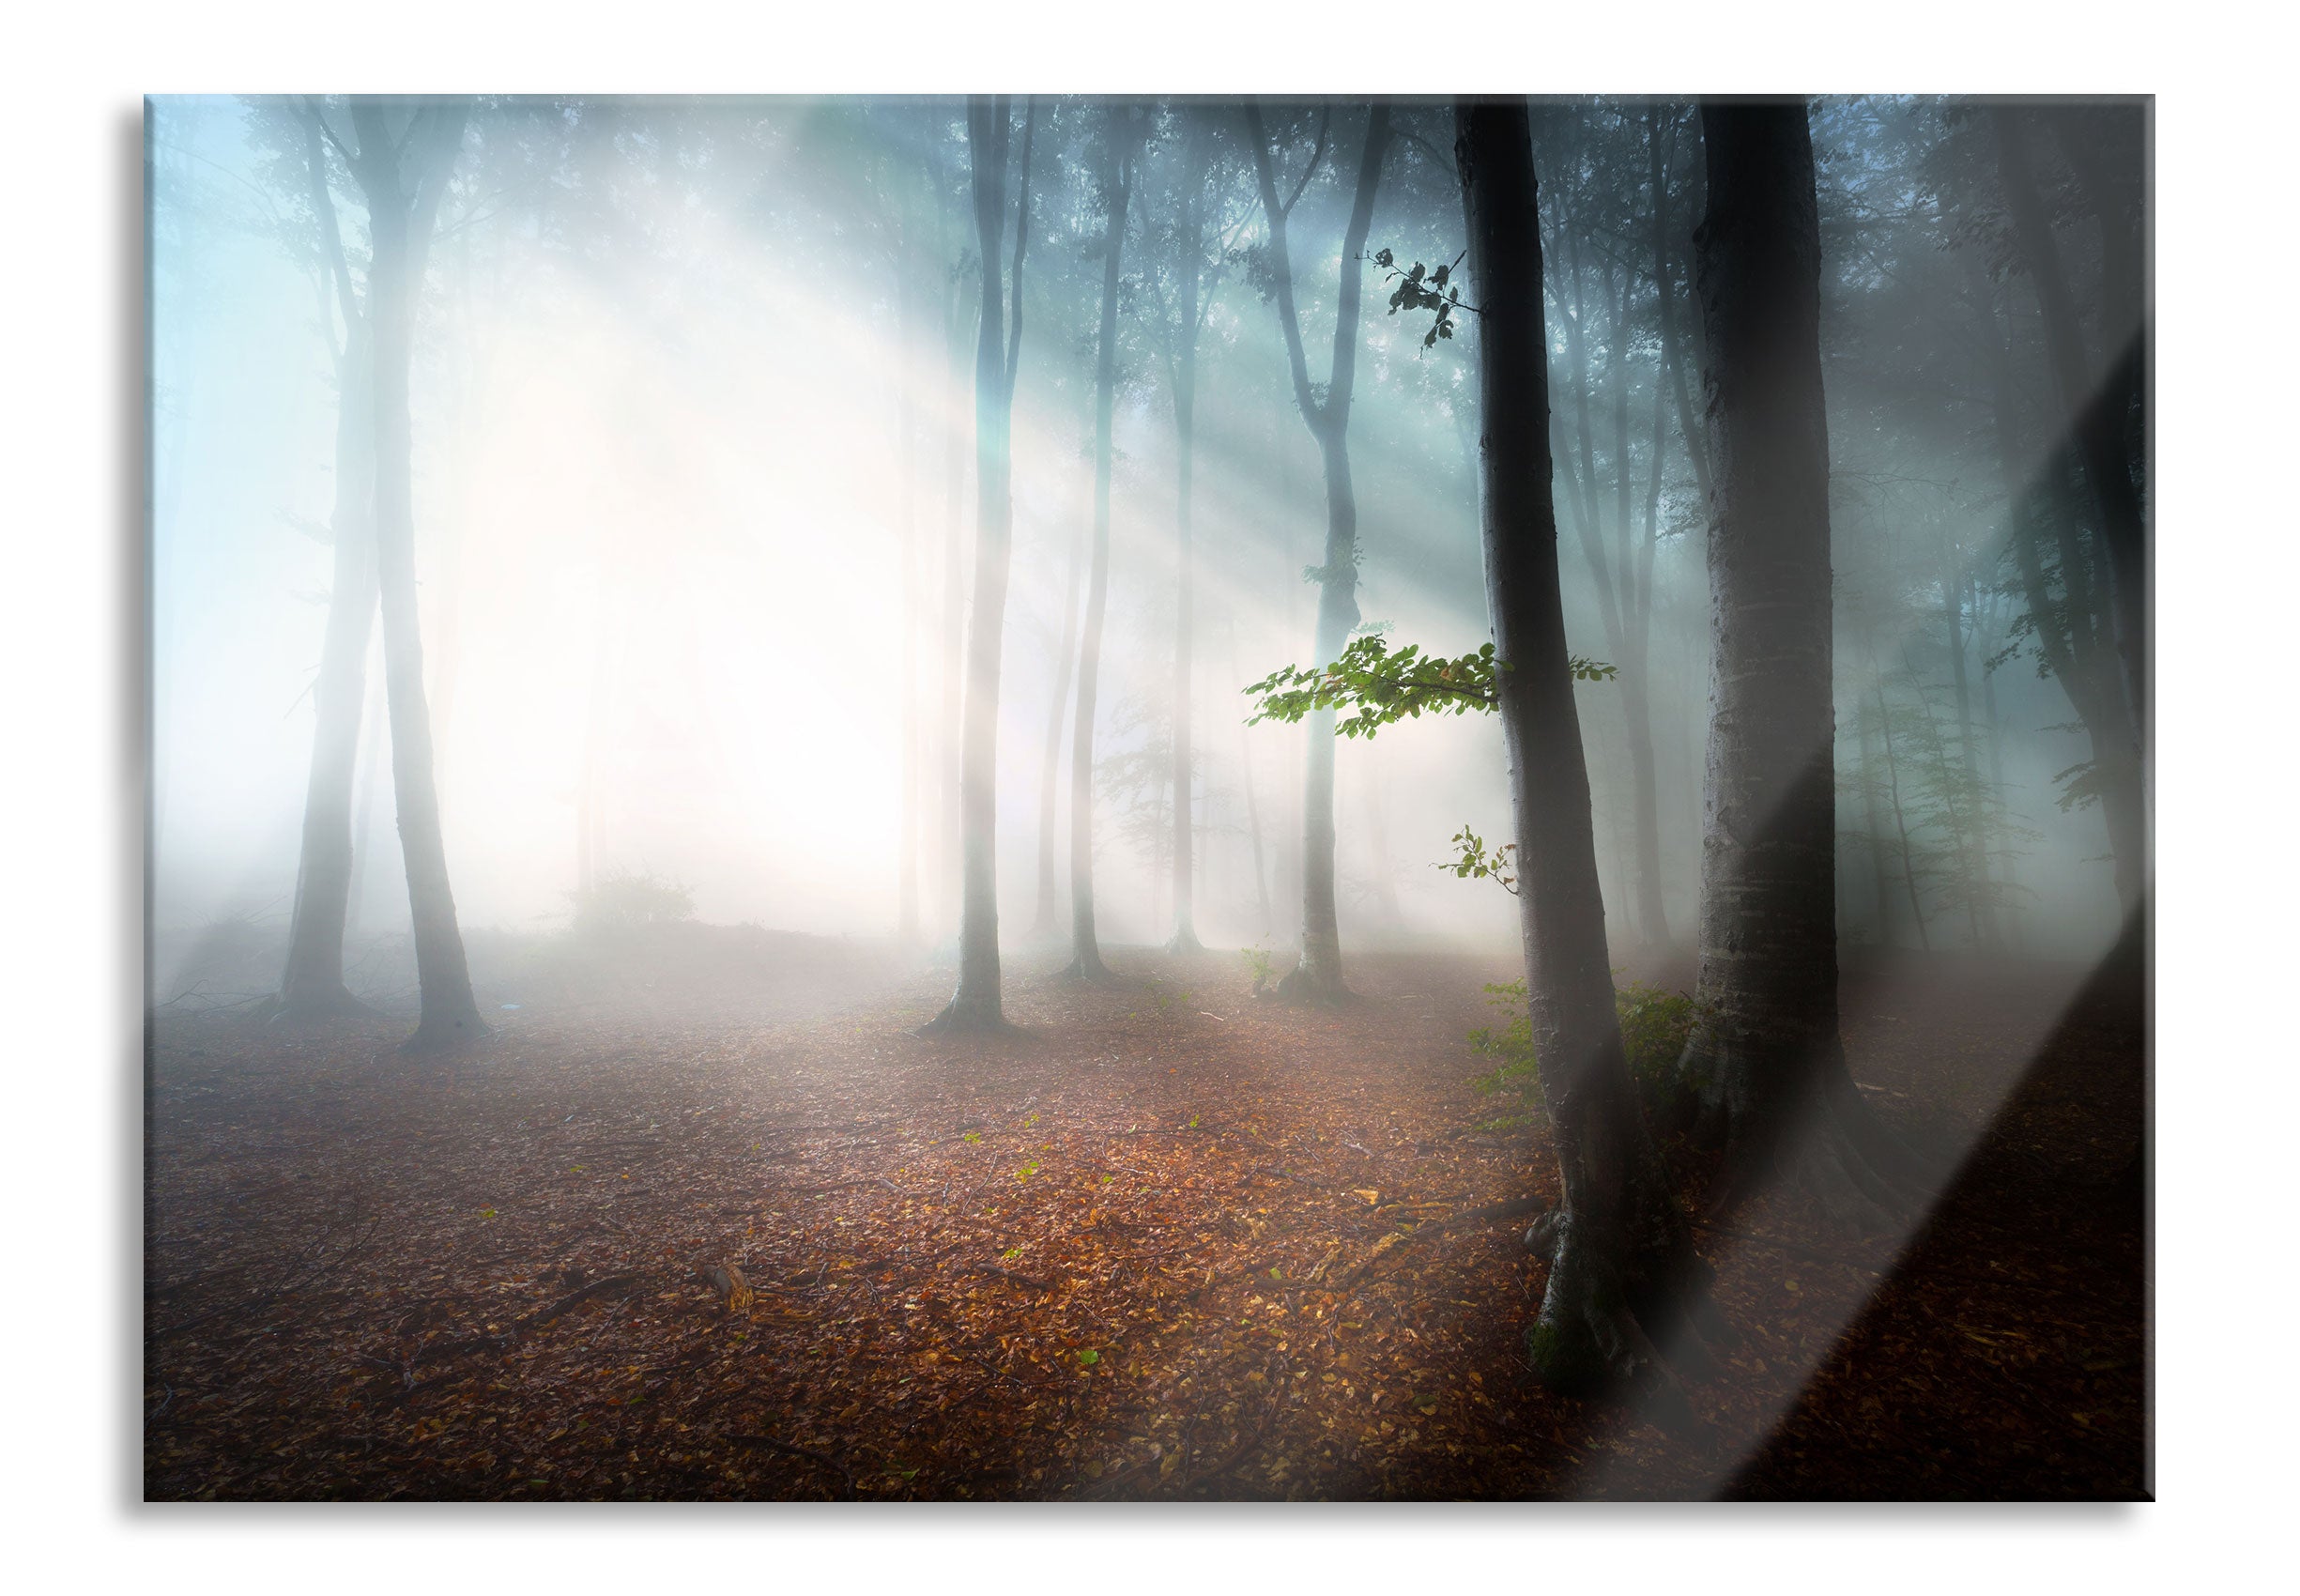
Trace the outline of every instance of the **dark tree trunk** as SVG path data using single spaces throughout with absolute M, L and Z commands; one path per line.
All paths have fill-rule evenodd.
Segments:
M 1828 447 L 1819 348 L 1820 257 L 1812 145 L 1802 101 L 1703 101 L 1709 208 L 1694 239 L 1707 355 L 1705 391 L 1715 492 L 1709 547 L 1713 644 L 1697 999 L 1701 1014 L 1684 1066 L 1704 1095 L 1705 1120 L 1726 1145 L 1720 1198 L 1727 1205 L 1777 1176 L 1794 1176 L 1841 1220 L 1868 1225 L 1906 1211 L 1913 1162 L 1869 1116 L 1844 1066 L 1838 1019 L 1834 909 L 1835 836 Z
M 314 732 L 288 951 L 279 998 L 280 1011 L 292 1019 L 312 1019 L 369 1012 L 344 985 L 343 963 L 356 862 L 351 810 L 367 683 L 367 657 L 377 606 L 373 512 L 374 489 L 373 381 L 367 337 L 344 255 L 316 112 L 307 112 L 304 129 L 310 195 L 328 276 L 345 317 L 345 338 L 337 362 L 338 398 L 332 580 L 319 670 L 314 685 Z
M 1271 242 L 1278 304 L 1298 409 L 1321 451 L 1329 513 L 1312 649 L 1321 664 L 1338 658 L 1361 617 L 1355 596 L 1357 578 L 1357 509 L 1347 442 L 1362 294 L 1362 257 L 1390 132 L 1388 104 L 1376 100 L 1370 109 L 1353 205 L 1342 247 L 1333 356 L 1326 398 L 1321 403 L 1311 386 L 1294 294 L 1286 223 L 1291 202 L 1281 205 L 1259 106 L 1249 100 L 1246 114 Z M 1329 1003 L 1346 1000 L 1338 923 L 1334 820 L 1335 713 L 1322 710 L 1308 715 L 1301 858 L 1302 948 L 1298 963 L 1280 983 L 1280 994 L 1289 999 Z
M 374 433 L 371 418 L 373 385 L 364 328 L 355 322 L 348 330 L 339 378 L 332 583 L 319 669 L 314 685 L 314 730 L 289 946 L 280 994 L 281 1013 L 292 1019 L 313 1019 L 369 1012 L 348 990 L 343 977 L 344 944 L 354 865 L 351 808 L 364 701 L 367 656 L 376 611 L 376 545 L 372 528 Z
M 1619 1389 L 1669 1394 L 1683 1413 L 1663 1347 L 1697 1356 L 1698 1344 L 1683 1338 L 1683 1306 L 1702 1271 L 1637 1104 L 1616 1014 L 1591 820 L 1590 793 L 1568 659 L 1544 417 L 1548 404 L 1539 230 L 1527 111 L 1522 100 L 1456 106 L 1456 161 L 1462 179 L 1480 361 L 1482 541 L 1520 862 L 1519 898 L 1533 1039 L 1559 1159 L 1564 1205 L 1535 1227 L 1551 1262 L 1540 1314 L 1526 1340 L 1531 1363 L 1546 1383 L 1571 1393 Z
M 1110 974 L 1098 950 L 1093 880 L 1093 775 L 1101 640 L 1107 601 L 1118 301 L 1123 247 L 1132 173 L 1132 112 L 1114 106 L 1110 110 L 1103 185 L 1106 205 L 1102 288 L 1096 369 L 1094 536 L 1080 652 L 1072 741 L 1071 838 L 1072 958 L 1064 974 L 1081 979 L 1097 979 Z
M 968 101 L 968 138 L 973 164 L 972 189 L 981 265 L 981 292 L 975 371 L 977 519 L 973 602 L 967 638 L 960 782 L 962 874 L 958 986 L 951 1000 L 927 1029 L 960 1032 L 1004 1030 L 996 881 L 996 745 L 1004 621 L 1009 573 L 1012 510 L 1010 448 L 1013 381 L 1020 341 L 1020 268 L 1028 235 L 1029 162 L 1035 107 L 1026 120 L 1014 264 L 1015 313 L 1010 332 L 1000 295 L 1010 117 L 1007 97 L 974 97 Z
M 376 443 L 375 526 L 396 806 L 409 894 L 422 1013 L 408 1048 L 425 1050 L 468 1044 L 487 1034 L 474 1000 L 452 893 L 435 782 L 432 728 L 425 695 L 415 567 L 409 391 L 413 320 L 434 217 L 461 141 L 466 110 L 459 102 L 425 105 L 398 142 L 389 132 L 382 105 L 361 101 L 352 111 L 360 146 L 355 170 L 368 200 L 372 251 L 369 284 Z M 414 182 L 403 181 L 403 143 L 413 147 Z

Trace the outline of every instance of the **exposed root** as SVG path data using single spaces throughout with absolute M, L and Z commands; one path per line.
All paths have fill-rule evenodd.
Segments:
M 917 1034 L 922 1036 L 1010 1036 L 1021 1035 L 1021 1029 L 1004 1019 L 999 1000 L 994 996 L 987 1001 L 955 998 L 938 1014 L 920 1027 Z
M 1162 950 L 1168 954 L 1184 955 L 1201 953 L 1206 950 L 1192 928 L 1184 927 L 1176 929 L 1173 936 L 1162 945 Z
M 1054 974 L 1057 980 L 1095 982 L 1113 979 L 1113 973 L 1101 959 L 1096 949 L 1084 949 L 1075 953 L 1069 963 Z
M 494 1035 L 474 1009 L 448 1015 L 424 1014 L 415 1031 L 401 1044 L 400 1052 L 411 1055 L 439 1055 L 469 1051 L 484 1045 Z
M 1684 1382 L 1709 1379 L 1720 1371 L 1710 1345 L 1727 1346 L 1737 1340 L 1707 1295 L 1713 1272 L 1688 1247 L 1647 1268 L 1643 1279 L 1625 1278 L 1619 1260 L 1594 1247 L 1577 1245 L 1572 1215 L 1559 1209 L 1542 1212 L 1526 1233 L 1526 1247 L 1552 1263 L 1541 1313 L 1526 1336 L 1527 1358 L 1538 1377 L 1554 1390 L 1579 1398 L 1623 1400 L 1663 1428 L 1679 1435 L 1701 1435 L 1708 1428 L 1694 1411 Z
M 1312 975 L 1303 964 L 1298 964 L 1277 983 L 1275 994 L 1278 1001 L 1291 1004 L 1339 1006 L 1356 1001 L 1357 995 L 1338 979 L 1322 979 Z
M 1930 1183 L 1912 1171 L 1923 1165 L 1873 1120 L 1874 1136 L 1863 1136 L 1832 1103 L 1800 1126 L 1769 1138 L 1749 1137 L 1737 1146 L 1728 1143 L 1725 1166 L 1706 1213 L 1711 1220 L 1724 1219 L 1764 1191 L 1786 1189 L 1799 1191 L 1817 1202 L 1833 1227 L 1863 1236 L 1894 1235 L 1907 1229 L 1922 1213 L 1930 1193 Z M 1883 1158 L 1870 1154 L 1879 1138 L 1896 1153 Z

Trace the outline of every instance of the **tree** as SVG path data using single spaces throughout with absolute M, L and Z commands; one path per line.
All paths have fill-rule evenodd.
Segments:
M 415 571 L 409 390 L 413 319 L 437 215 L 462 142 L 468 106 L 459 99 L 406 103 L 361 98 L 350 105 L 357 147 L 345 152 L 369 212 L 372 254 L 369 285 L 375 445 L 375 520 L 395 799 L 411 908 L 422 1013 L 408 1048 L 423 1051 L 474 1042 L 486 1034 L 474 999 L 451 889 L 435 779 L 431 723 L 425 698 Z
M 1244 112 L 1269 236 L 1270 272 L 1297 409 L 1322 453 L 1328 513 L 1324 563 L 1316 571 L 1320 592 L 1314 645 L 1318 660 L 1334 660 L 1361 617 L 1355 597 L 1357 560 L 1357 505 L 1348 453 L 1348 426 L 1355 379 L 1362 285 L 1360 266 L 1390 133 L 1388 106 L 1378 100 L 1369 107 L 1352 207 L 1342 243 L 1332 361 L 1323 400 L 1310 379 L 1296 305 L 1286 221 L 1323 159 L 1330 115 L 1322 112 L 1315 147 L 1290 198 L 1279 199 L 1271 148 L 1259 104 L 1249 99 Z M 1331 1003 L 1349 997 L 1343 978 L 1335 896 L 1334 743 L 1331 719 L 1323 711 L 1310 725 L 1304 783 L 1301 956 L 1278 988 L 1285 998 Z
M 1616 1013 L 1586 767 L 1572 684 L 1581 672 L 1567 650 L 1546 430 L 1548 343 L 1541 294 L 1541 255 L 1529 124 L 1524 100 L 1457 103 L 1457 145 L 1479 350 L 1480 512 L 1497 704 L 1509 749 L 1512 810 L 1519 842 L 1518 894 L 1533 1040 L 1558 1151 L 1564 1205 L 1536 1227 L 1551 1264 L 1540 1315 L 1526 1338 L 1529 1358 L 1545 1382 L 1572 1392 L 1619 1385 L 1651 1393 L 1675 1393 L 1664 1345 L 1698 1353 L 1683 1337 L 1686 1294 L 1701 1268 L 1637 1103 Z
M 366 660 L 376 610 L 373 394 L 368 330 L 342 241 L 317 104 L 306 100 L 296 113 L 315 238 L 344 326 L 342 344 L 330 340 L 338 390 L 332 579 L 319 669 L 314 684 L 314 729 L 289 943 L 279 995 L 280 1012 L 292 1020 L 319 1019 L 370 1012 L 344 985 L 344 947 L 354 870 L 352 800 L 367 680 Z
M 1704 379 L 1714 493 L 1709 545 L 1713 656 L 1705 810 L 1696 1027 L 1682 1067 L 1702 1099 L 1704 1129 L 1725 1143 L 1720 1201 L 1729 1205 L 1778 1175 L 1796 1179 L 1841 1220 L 1871 1224 L 1907 1205 L 1914 1161 L 1868 1113 L 1845 1067 L 1838 1021 L 1829 464 L 1819 342 L 1821 263 L 1811 133 L 1802 101 L 1702 102 L 1709 208 L 1694 237 L 1706 351 Z
M 1108 975 L 1096 938 L 1093 869 L 1093 795 L 1095 727 L 1109 570 L 1113 414 L 1117 370 L 1118 308 L 1123 250 L 1137 147 L 1141 138 L 1140 115 L 1135 107 L 1114 103 L 1106 110 L 1100 186 L 1106 213 L 1102 248 L 1102 284 L 1096 364 L 1094 536 L 1079 657 L 1072 743 L 1071 836 L 1072 959 L 1063 974 L 1078 979 L 1095 979 Z
M 1037 118 L 1035 100 L 1026 111 L 1017 197 L 1011 315 L 1002 307 L 1000 294 L 1005 224 L 1005 182 L 1011 135 L 1010 99 L 978 96 L 968 99 L 967 135 L 972 165 L 972 193 L 981 266 L 975 381 L 977 507 L 974 575 L 967 640 L 960 787 L 962 876 L 958 981 L 954 996 L 926 1029 L 943 1033 L 1006 1029 L 1002 1008 L 995 848 L 996 809 L 995 765 L 1003 632 L 1012 530 L 1011 414 L 1021 332 L 1021 270 L 1029 236 L 1030 154 Z

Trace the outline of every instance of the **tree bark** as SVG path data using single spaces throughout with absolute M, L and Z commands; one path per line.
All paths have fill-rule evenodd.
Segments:
M 977 497 L 974 578 L 967 638 L 960 779 L 962 886 L 957 990 L 928 1030 L 962 1032 L 1004 1030 L 996 882 L 996 751 L 1004 620 L 1009 575 L 1012 510 L 1010 449 L 1013 380 L 1019 348 L 1020 271 L 1028 236 L 1029 157 L 1035 106 L 1026 122 L 1013 276 L 1017 313 L 1010 337 L 1000 292 L 1011 111 L 1007 97 L 974 97 L 968 101 L 968 141 L 973 162 L 972 190 L 982 269 L 975 371 Z
M 1321 664 L 1338 658 L 1361 616 L 1356 601 L 1357 514 L 1347 443 L 1362 294 L 1360 265 L 1390 132 L 1388 104 L 1377 100 L 1370 108 L 1352 210 L 1343 239 L 1333 356 L 1326 398 L 1319 402 L 1311 386 L 1296 302 L 1286 228 L 1288 207 L 1278 200 L 1272 159 L 1258 104 L 1249 100 L 1245 111 L 1271 241 L 1277 299 L 1297 407 L 1320 449 L 1326 488 L 1328 520 L 1312 649 Z M 1298 963 L 1279 984 L 1282 998 L 1334 1004 L 1347 999 L 1338 926 L 1334 821 L 1335 714 L 1328 709 L 1308 715 L 1301 857 L 1302 947 Z
M 1102 289 L 1096 368 L 1094 530 L 1085 610 L 1081 637 L 1072 748 L 1071 833 L 1072 958 L 1064 974 L 1079 979 L 1099 979 L 1110 974 L 1099 954 L 1096 920 L 1093 868 L 1093 775 L 1101 640 L 1107 602 L 1118 302 L 1123 246 L 1131 187 L 1133 117 L 1130 109 L 1110 108 L 1102 184 L 1106 202 Z
M 1840 1220 L 1872 1228 L 1907 1211 L 1914 1162 L 1870 1118 L 1844 1066 L 1838 1019 L 1834 903 L 1835 836 L 1828 444 L 1819 353 L 1820 255 L 1812 145 L 1802 101 L 1702 102 L 1708 180 L 1707 213 L 1695 235 L 1697 284 L 1706 331 L 1705 391 L 1715 493 L 1709 546 L 1713 646 L 1700 930 L 1699 1018 L 1682 1067 L 1703 1097 L 1705 1126 L 1725 1143 L 1719 1205 L 1726 1207 L 1779 1176 L 1796 1179 Z
M 1664 1349 L 1699 1352 L 1683 1335 L 1687 1296 L 1701 1271 L 1636 1100 L 1616 1014 L 1596 858 L 1588 781 L 1568 660 L 1545 421 L 1548 400 L 1539 229 L 1529 123 L 1523 99 L 1495 103 L 1456 103 L 1456 141 L 1475 301 L 1481 421 L 1481 531 L 1520 868 L 1519 903 L 1533 1042 L 1558 1153 L 1564 1205 L 1537 1227 L 1552 1257 L 1541 1311 L 1526 1340 L 1531 1364 L 1547 1384 L 1573 1394 L 1620 1389 L 1665 1397 L 1680 1418 L 1684 1408 Z
M 475 1002 L 452 898 L 435 782 L 432 731 L 425 694 L 415 568 L 409 390 L 413 319 L 436 211 L 461 143 L 466 109 L 458 100 L 422 106 L 398 140 L 391 138 L 382 103 L 358 100 L 352 114 L 360 143 L 354 168 L 368 202 L 372 251 L 369 285 L 376 443 L 375 525 L 396 807 L 408 887 L 422 1015 L 407 1048 L 423 1051 L 474 1043 L 487 1034 Z M 413 185 L 403 181 L 403 145 L 414 146 Z
M 367 655 L 377 606 L 373 507 L 374 492 L 373 384 L 368 339 L 345 258 L 315 111 L 307 110 L 304 128 L 310 195 L 323 256 L 345 327 L 337 364 L 338 388 L 335 500 L 331 521 L 333 570 L 320 666 L 314 686 L 314 727 L 294 909 L 279 1002 L 281 1014 L 299 1021 L 369 1012 L 346 989 L 342 969 L 356 859 L 351 810 L 367 683 Z
M 1180 275 L 1179 345 L 1173 370 L 1176 451 L 1176 552 L 1177 580 L 1173 713 L 1173 784 L 1174 798 L 1173 854 L 1173 928 L 1166 949 L 1177 953 L 1199 951 L 1203 947 L 1194 927 L 1192 764 L 1193 603 L 1192 501 L 1194 461 L 1194 410 L 1204 221 L 1203 207 L 1205 144 L 1203 136 L 1193 139 L 1186 181 L 1189 184 L 1176 247 L 1183 264 Z
M 332 583 L 319 669 L 314 685 L 314 730 L 288 952 L 280 992 L 281 1013 L 299 1021 L 369 1012 L 343 982 L 344 944 L 354 864 L 351 807 L 366 688 L 366 660 L 378 603 L 372 511 L 374 498 L 372 388 L 366 330 L 355 321 L 348 330 L 339 378 Z

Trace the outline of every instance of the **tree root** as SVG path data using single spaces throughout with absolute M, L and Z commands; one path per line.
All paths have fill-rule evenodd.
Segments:
M 1725 1165 L 1704 1216 L 1712 1221 L 1724 1220 L 1763 1191 L 1795 1189 L 1817 1203 L 1832 1227 L 1864 1236 L 1897 1235 L 1921 1216 L 1934 1187 L 1925 1160 L 1877 1122 L 1864 1104 L 1847 1104 L 1833 1093 L 1818 1111 L 1771 1137 L 1750 1137 L 1738 1147 L 1728 1142 Z
M 1280 979 L 1275 990 L 1275 997 L 1280 1002 L 1308 1005 L 1339 1006 L 1357 1001 L 1357 995 L 1339 980 L 1324 980 L 1311 976 L 1299 963 Z
M 1619 1261 L 1602 1249 L 1581 1244 L 1572 1214 L 1554 1209 L 1543 1214 L 1527 1232 L 1526 1245 L 1552 1264 L 1541 1309 L 1526 1340 L 1528 1361 L 1541 1382 L 1561 1394 L 1585 1399 L 1625 1398 L 1633 1408 L 1673 1434 L 1700 1435 L 1708 1429 L 1694 1413 L 1678 1368 L 1695 1380 L 1713 1374 L 1717 1364 L 1704 1341 L 1728 1345 L 1733 1338 L 1707 1298 L 1707 1266 L 1689 1250 L 1648 1267 L 1646 1280 L 1625 1279 Z
M 1005 1020 L 995 997 L 986 1003 L 972 1001 L 963 1002 L 955 996 L 943 1010 L 918 1029 L 917 1035 L 924 1036 L 1008 1036 L 1021 1035 L 1021 1028 Z
M 484 1045 L 493 1036 L 493 1032 L 480 1017 L 475 1008 L 459 1014 L 435 1016 L 427 1013 L 422 1018 L 416 1030 L 400 1045 L 399 1051 L 405 1055 L 438 1055 L 472 1050 Z

